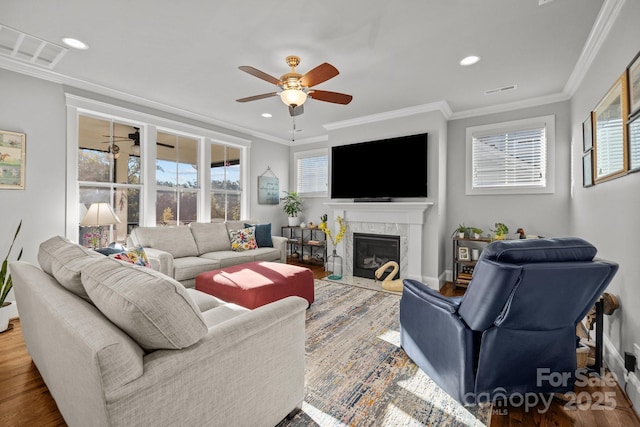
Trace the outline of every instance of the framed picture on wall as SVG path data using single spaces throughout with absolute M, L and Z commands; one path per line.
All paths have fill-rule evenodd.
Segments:
M 583 187 L 589 187 L 594 184 L 593 177 L 593 172 L 592 174 L 593 166 L 592 152 L 594 151 L 590 150 L 583 155 Z
M 275 205 L 279 204 L 279 182 L 278 178 L 274 177 L 264 176 L 258 176 L 258 204 L 270 204 Z
M 25 189 L 25 180 L 26 138 L 26 134 L 0 130 L 0 189 Z
M 590 112 L 588 118 L 584 121 L 582 126 L 583 130 L 583 153 L 593 148 L 593 135 L 592 116 L 592 112 Z
M 593 178 L 596 183 L 624 175 L 627 169 L 626 147 L 626 129 L 624 125 L 627 115 L 627 76 L 624 72 L 593 111 L 593 122 L 594 130 L 593 134 L 594 158 Z
M 632 172 L 640 171 L 640 111 L 629 120 L 627 133 L 628 135 L 628 151 L 629 171 Z
M 638 111 L 640 111 L 640 51 L 633 60 L 627 69 L 629 90 L 629 114 L 632 115 Z

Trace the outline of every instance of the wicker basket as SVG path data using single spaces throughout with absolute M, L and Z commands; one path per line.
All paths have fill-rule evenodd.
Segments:
M 586 368 L 588 363 L 588 358 L 590 350 L 589 347 L 581 343 L 576 349 L 577 363 L 577 368 L 579 369 Z

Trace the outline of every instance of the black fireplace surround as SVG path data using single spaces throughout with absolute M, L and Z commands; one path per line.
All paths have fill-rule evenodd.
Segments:
M 375 279 L 375 271 L 381 266 L 390 261 L 394 261 L 400 264 L 400 236 L 375 234 L 353 233 L 353 276 Z M 400 272 L 399 270 L 396 278 L 400 277 Z

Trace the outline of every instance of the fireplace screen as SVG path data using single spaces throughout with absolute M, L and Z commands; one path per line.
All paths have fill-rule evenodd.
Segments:
M 400 236 L 373 234 L 354 233 L 353 238 L 354 247 L 353 256 L 353 276 L 375 279 L 375 271 L 384 264 L 390 261 L 394 261 L 400 264 Z M 391 271 L 391 267 L 387 270 Z M 399 277 L 400 271 L 397 278 Z

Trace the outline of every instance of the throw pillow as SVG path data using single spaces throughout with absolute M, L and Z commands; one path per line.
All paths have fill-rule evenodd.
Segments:
M 250 227 L 255 226 L 255 236 L 256 242 L 258 247 L 273 247 L 272 237 L 271 232 L 271 223 L 267 224 L 257 224 L 253 225 L 249 224 L 245 224 L 245 227 Z
M 150 266 L 149 260 L 142 246 L 115 254 L 113 258 L 134 264 L 146 267 Z
M 247 228 L 236 230 L 230 230 L 229 232 L 231 244 L 231 249 L 234 251 L 240 252 L 257 248 L 257 243 L 255 237 L 255 228 L 256 227 L 252 226 Z
M 92 302 L 105 316 L 129 335 L 145 350 L 150 351 L 161 349 L 180 349 L 193 345 L 206 335 L 208 329 L 199 309 L 183 285 L 168 276 L 148 268 L 142 268 L 107 257 L 101 257 L 81 271 L 81 281 Z

